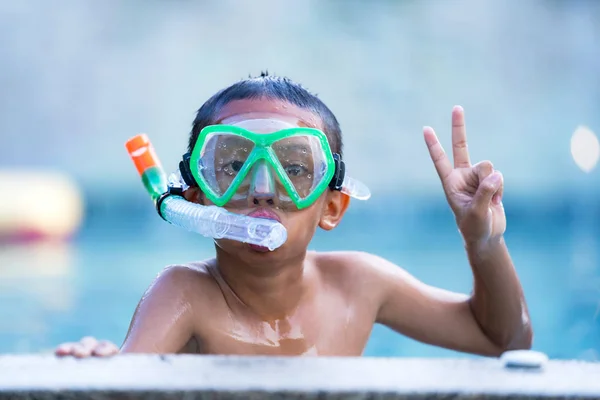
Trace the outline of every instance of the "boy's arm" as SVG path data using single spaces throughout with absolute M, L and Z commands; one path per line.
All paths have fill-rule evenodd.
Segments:
M 524 349 L 532 348 L 533 332 L 523 290 L 516 272 L 503 236 L 484 245 L 472 244 L 466 244 L 467 255 L 474 275 L 474 288 L 470 303 L 473 313 L 481 328 L 492 341 L 500 346 L 503 350 Z
M 194 271 L 182 266 L 173 266 L 164 270 L 146 292 L 140 301 L 133 316 L 126 338 L 121 348 L 122 353 L 158 353 L 162 354 L 177 353 L 189 346 L 194 334 L 192 309 L 190 300 L 192 295 L 190 287 L 190 281 L 194 281 L 193 277 Z
M 424 137 L 432 160 L 464 241 L 474 277 L 474 291 L 471 297 L 463 296 L 427 286 L 419 282 L 401 270 L 381 261 L 370 263 L 382 266 L 383 278 L 380 283 L 383 291 L 377 320 L 391 327 L 423 341 L 459 350 L 496 356 L 507 349 L 530 348 L 532 338 L 532 332 L 522 290 L 504 241 L 506 219 L 502 203 L 503 185 L 502 174 L 495 170 L 489 160 L 472 165 L 469 157 L 463 109 L 455 106 L 452 113 L 452 148 L 454 164 L 447 157 L 433 129 L 428 127 L 424 128 Z
M 521 288 L 504 244 L 498 244 L 497 248 L 493 249 L 483 258 L 473 250 L 467 250 L 475 260 L 472 265 L 475 279 L 474 291 L 471 296 L 452 292 L 430 286 L 418 280 L 401 268 L 381 258 L 366 254 L 354 258 L 354 262 L 361 260 L 369 272 L 364 289 L 370 293 L 376 293 L 377 321 L 398 332 L 425 343 L 464 352 L 490 356 L 497 356 L 506 350 L 531 348 L 532 332 Z
M 125 340 L 120 350 L 113 343 L 106 341 L 99 341 L 92 337 L 86 337 L 77 342 L 63 343 L 56 348 L 55 352 L 56 356 L 74 356 L 80 358 L 94 356 L 105 357 L 114 355 L 120 352 L 125 353 L 196 353 L 198 349 L 198 344 L 194 335 L 194 320 L 191 304 L 194 294 L 203 283 L 197 271 L 183 266 L 173 266 L 165 269 L 156 279 L 144 295 L 138 305 L 133 317 Z

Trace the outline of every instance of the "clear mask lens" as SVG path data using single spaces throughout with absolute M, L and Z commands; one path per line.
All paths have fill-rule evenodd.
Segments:
M 299 198 L 303 199 L 310 195 L 324 178 L 327 171 L 326 156 L 317 137 L 306 135 L 294 136 L 282 139 L 264 148 L 261 157 L 253 158 L 252 165 L 246 165 L 256 146 L 254 142 L 246 138 L 228 133 L 211 133 L 206 139 L 201 150 L 201 156 L 197 167 L 210 188 L 219 196 L 224 196 L 229 190 L 235 190 L 231 199 L 225 206 L 237 207 L 254 204 L 254 199 L 271 199 L 273 203 L 287 208 L 292 205 L 291 196 L 284 187 L 285 180 Z

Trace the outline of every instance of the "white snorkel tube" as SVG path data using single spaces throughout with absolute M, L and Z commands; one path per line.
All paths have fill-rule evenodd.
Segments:
M 216 239 L 230 239 L 267 248 L 272 251 L 284 244 L 287 238 L 287 232 L 284 226 L 277 221 L 261 218 L 256 218 L 229 212 L 222 208 L 215 206 L 205 206 L 187 201 L 182 195 L 181 187 L 178 188 L 173 178 L 168 182 L 159 160 L 146 134 L 139 134 L 126 142 L 126 148 L 139 174 L 146 189 L 155 204 L 158 214 L 166 221 L 174 225 L 199 234 Z

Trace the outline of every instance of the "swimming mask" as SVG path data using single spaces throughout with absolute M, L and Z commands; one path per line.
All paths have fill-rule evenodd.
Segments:
M 325 134 L 318 129 L 291 125 L 285 122 L 271 119 L 251 119 L 232 125 L 211 125 L 202 129 L 191 153 L 184 155 L 180 168 L 182 178 L 190 186 L 198 186 L 208 199 L 218 206 L 241 208 L 257 204 L 256 199 L 268 199 L 269 204 L 282 208 L 289 208 L 294 206 L 298 209 L 309 207 L 328 188 L 341 191 L 347 195 L 358 199 L 367 200 L 371 195 L 366 185 L 345 175 L 345 164 L 339 154 L 332 152 Z

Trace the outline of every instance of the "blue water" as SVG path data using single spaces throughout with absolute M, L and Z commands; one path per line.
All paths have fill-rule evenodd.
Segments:
M 5 245 L 0 248 L 0 351 L 17 353 L 48 351 L 59 343 L 90 335 L 121 343 L 127 330 L 132 313 L 143 292 L 164 265 L 212 257 L 213 246 L 210 240 L 182 231 L 161 221 L 141 193 L 129 200 L 127 208 L 117 208 L 109 199 L 90 201 L 84 226 L 78 236 L 69 244 Z M 534 348 L 557 358 L 596 359 L 600 351 L 600 277 L 599 264 L 600 232 L 596 218 L 574 217 L 573 208 L 566 201 L 539 207 L 513 202 L 508 198 L 505 202 L 508 212 L 507 241 L 524 287 L 535 331 Z M 340 227 L 331 232 L 319 231 L 310 247 L 317 250 L 358 249 L 378 254 L 396 263 L 427 283 L 448 289 L 468 293 L 472 283 L 471 274 L 453 218 L 443 200 L 439 198 L 400 204 L 392 200 L 353 205 Z M 418 343 L 377 325 L 364 354 L 371 356 L 408 356 L 437 357 L 458 356 L 454 352 Z

